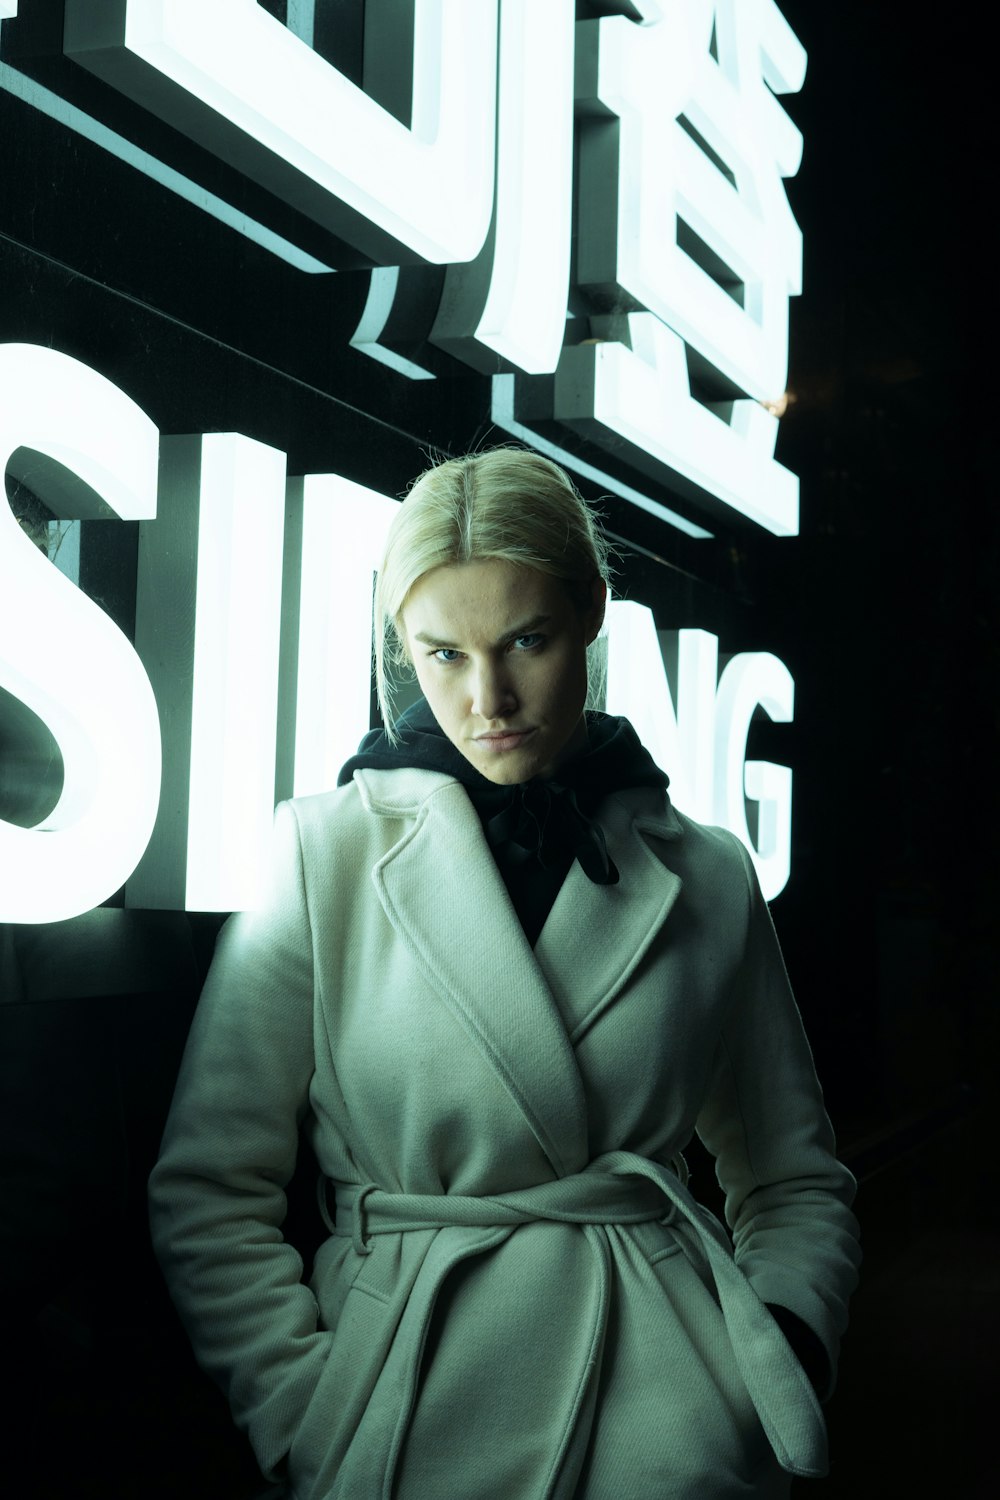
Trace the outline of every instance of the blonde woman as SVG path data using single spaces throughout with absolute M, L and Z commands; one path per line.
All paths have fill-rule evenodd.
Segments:
M 830 1390 L 858 1258 L 852 1179 L 841 1165 L 773 931 L 747 852 L 727 831 L 699 826 L 670 805 L 666 780 L 625 720 L 586 710 L 588 653 L 603 623 L 607 557 L 590 513 L 561 468 L 527 451 L 501 449 L 439 464 L 416 481 L 393 523 L 377 585 L 377 676 L 386 729 L 367 735 L 335 791 L 278 808 L 272 895 L 262 910 L 235 916 L 225 927 L 191 1034 L 151 1191 L 155 1246 L 199 1359 L 221 1384 L 266 1473 L 299 1500 L 638 1500 L 787 1495 L 791 1476 L 825 1472 L 822 1399 Z M 281 1228 L 301 1130 L 314 1148 L 328 1233 L 308 1278 Z M 696 1130 L 717 1162 L 729 1232 L 691 1194 L 681 1153 Z M 397 720 L 388 682 L 391 658 L 411 665 L 423 697 Z

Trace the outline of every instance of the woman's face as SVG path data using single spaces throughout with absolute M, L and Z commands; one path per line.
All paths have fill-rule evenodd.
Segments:
M 505 786 L 552 773 L 560 761 L 587 742 L 583 715 L 587 689 L 586 648 L 598 633 L 604 615 L 604 583 L 595 584 L 593 605 L 585 615 L 576 608 L 563 581 L 530 568 L 491 558 L 436 568 L 420 577 L 410 590 L 401 612 L 404 637 L 421 688 L 442 730 L 462 755 L 490 781 Z

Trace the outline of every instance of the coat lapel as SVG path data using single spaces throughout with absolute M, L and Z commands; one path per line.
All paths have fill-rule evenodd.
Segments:
M 557 1175 L 575 1172 L 585 1165 L 587 1137 L 582 1081 L 562 1017 L 521 927 L 495 863 L 488 854 L 479 819 L 461 785 L 435 772 L 386 773 L 362 770 L 355 774 L 370 812 L 405 819 L 405 831 L 377 864 L 371 875 L 386 914 L 435 989 L 497 1073 L 526 1120 Z
M 617 886 L 595 886 L 574 861 L 539 939 L 534 953 L 574 1044 L 616 998 L 665 922 L 681 889 L 681 879 L 660 860 L 647 839 L 671 840 L 681 836 L 681 824 L 661 793 L 646 790 L 614 795 L 599 809 L 610 855 L 620 871 Z

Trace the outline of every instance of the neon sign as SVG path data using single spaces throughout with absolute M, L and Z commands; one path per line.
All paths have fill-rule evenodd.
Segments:
M 696 535 L 700 529 L 655 499 L 657 489 L 678 493 L 710 518 L 738 516 L 781 536 L 798 530 L 798 479 L 775 459 L 776 404 L 786 381 L 788 304 L 801 285 L 801 238 L 787 201 L 783 180 L 798 171 L 802 141 L 778 99 L 802 87 L 807 58 L 774 0 L 676 0 L 670 7 L 649 1 L 414 0 L 412 55 L 399 42 L 399 8 L 390 0 L 366 0 L 363 90 L 310 47 L 309 5 L 291 6 L 285 27 L 253 0 L 137 0 L 66 0 L 65 54 L 256 181 L 373 265 L 369 303 L 350 343 L 409 379 L 445 378 L 394 342 L 392 308 L 414 297 L 425 265 L 448 266 L 436 313 L 428 313 L 423 339 L 461 364 L 494 376 L 492 420 L 515 435 L 539 431 L 562 462 L 582 472 L 577 443 L 560 432 L 584 437 L 603 485 Z M 243 222 L 245 230 L 296 265 L 322 266 L 261 226 Z M 623 458 L 637 477 L 628 485 L 617 470 Z M 87 129 L 79 110 L 65 123 Z
M 354 752 L 371 714 L 371 625 L 373 580 L 397 502 L 337 475 L 311 475 L 293 483 L 289 499 L 290 514 L 301 505 L 301 548 L 298 559 L 299 597 L 297 623 L 294 766 L 289 794 L 306 795 L 334 787 L 340 767 Z M 289 574 L 295 571 L 296 558 L 289 556 Z
M 724 825 L 738 836 L 750 852 L 765 896 L 769 899 L 784 889 L 790 874 L 792 773 L 788 767 L 746 758 L 748 732 L 758 710 L 774 721 L 791 722 L 794 705 L 794 683 L 784 663 L 769 653 L 743 653 L 732 658 L 718 674 L 719 642 L 715 635 L 697 628 L 658 634 L 651 610 L 632 601 L 613 601 L 608 608 L 608 711 L 629 717 L 641 739 L 671 775 L 671 797 L 678 807 L 703 823 Z M 664 662 L 664 646 L 676 658 L 672 692 Z M 755 824 L 755 837 L 748 822 L 748 804 Z
M 158 515 L 140 526 L 135 642 L 156 696 L 163 732 L 163 787 L 151 840 L 137 869 L 124 871 L 131 906 L 231 910 L 256 903 L 260 871 L 268 848 L 274 785 L 285 473 L 284 454 L 235 433 L 201 437 L 168 437 L 161 440 Z
M 92 0 L 66 0 L 65 54 L 216 152 L 228 154 L 241 170 L 310 218 L 380 261 L 413 255 L 435 262 L 470 260 L 481 249 L 489 224 L 493 193 L 496 0 L 417 0 L 412 63 L 412 124 L 408 127 L 252 0 L 111 0 L 97 7 Z M 393 97 L 397 82 L 392 65 L 398 9 L 388 0 L 367 0 L 366 51 L 369 87 Z
M 88 910 L 113 894 L 136 864 L 150 836 L 159 798 L 161 753 L 157 709 L 149 679 L 133 647 L 105 613 L 50 564 L 19 527 L 7 505 L 0 508 L 0 684 L 46 723 L 61 751 L 64 773 L 62 792 L 49 814 L 31 830 L 0 820 L 0 919 L 15 922 L 56 920 Z M 114 385 L 78 361 L 48 349 L 12 344 L 0 347 L 0 457 L 8 473 L 30 485 L 58 518 L 151 518 L 156 515 L 157 430 L 137 405 Z
M 51 564 L 21 530 L 7 506 L 0 509 L 0 684 L 44 720 L 63 754 L 65 784 L 55 809 L 32 829 L 0 821 L 0 921 L 39 922 L 74 916 L 100 903 L 125 883 L 128 906 L 228 910 L 254 905 L 260 895 L 274 798 L 328 789 L 369 724 L 372 581 L 396 502 L 330 473 L 286 480 L 283 453 L 235 433 L 158 439 L 156 428 L 125 393 L 80 362 L 47 348 L 0 345 L 0 442 L 8 470 L 29 485 L 56 517 L 120 518 L 140 521 L 135 649 L 101 610 Z M 734 657 L 718 676 L 718 638 L 704 631 L 680 631 L 672 691 L 651 613 L 635 603 L 615 603 L 608 612 L 608 708 L 630 717 L 652 752 L 671 772 L 678 805 L 706 821 L 725 822 L 751 850 L 767 896 L 777 895 L 789 876 L 791 770 L 746 759 L 747 730 L 759 708 L 778 721 L 792 719 L 793 684 L 782 662 L 761 652 Z M 747 820 L 748 798 L 756 817 L 755 839 Z
M 528 0 L 512 0 L 501 8 L 498 79 L 496 196 L 490 240 L 472 264 L 449 266 L 437 315 L 429 336 L 433 343 L 487 374 L 497 369 L 497 358 L 525 372 L 542 375 L 555 369 L 564 338 L 571 269 L 574 29 L 572 4 L 539 5 Z

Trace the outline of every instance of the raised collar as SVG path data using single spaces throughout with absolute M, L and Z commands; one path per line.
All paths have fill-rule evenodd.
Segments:
M 404 766 L 398 768 L 383 770 L 366 767 L 356 769 L 353 775 L 363 806 L 373 814 L 385 817 L 418 816 L 430 799 L 448 787 L 458 784 L 455 778 L 445 773 L 421 768 Z M 638 831 L 669 841 L 683 836 L 683 825 L 666 792 L 654 787 L 632 787 L 610 793 L 607 801 L 617 803 L 629 813 Z

